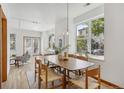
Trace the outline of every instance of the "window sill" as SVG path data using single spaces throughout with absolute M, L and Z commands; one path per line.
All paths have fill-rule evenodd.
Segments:
M 92 54 L 88 54 L 88 60 L 91 61 L 100 62 L 104 62 L 104 56 L 97 56 Z M 85 54 L 82 54 L 82 56 L 85 56 Z M 77 54 L 75 55 L 79 55 L 81 54 Z
M 104 56 L 97 56 L 89 54 L 88 57 L 88 59 L 93 61 L 104 62 Z

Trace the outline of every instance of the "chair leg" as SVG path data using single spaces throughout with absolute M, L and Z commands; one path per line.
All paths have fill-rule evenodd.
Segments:
M 64 89 L 64 77 L 62 77 L 62 89 Z
M 99 89 L 102 87 L 98 86 L 98 90 Z
M 72 82 L 68 82 L 68 88 L 70 89 L 73 84 Z
M 70 89 L 72 85 L 72 83 L 70 81 L 68 84 L 68 88 Z
M 40 90 L 41 86 L 41 81 L 42 80 L 38 79 L 38 87 Z
M 54 88 L 54 81 L 50 82 L 52 83 L 52 88 Z
M 19 61 L 17 61 L 17 65 L 19 69 Z
M 61 67 L 59 67 L 59 73 L 61 73 Z
M 70 77 L 69 71 L 68 69 L 67 71 L 68 81 Z
M 48 85 L 46 81 L 45 84 L 45 88 L 46 90 L 48 86 L 46 85 Z
M 79 75 L 81 75 L 81 71 L 79 69 Z
M 36 83 L 36 71 L 35 74 L 34 79 Z
M 17 62 L 15 59 L 15 67 L 17 63 Z

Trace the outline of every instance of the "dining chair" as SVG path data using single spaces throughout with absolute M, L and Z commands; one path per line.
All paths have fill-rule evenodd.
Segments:
M 70 54 L 68 54 L 69 57 L 76 58 L 81 60 L 85 60 L 88 61 L 88 58 L 84 56 L 80 55 Z
M 72 54 L 68 54 L 69 57 L 71 57 L 75 58 L 76 55 Z
M 48 67 L 52 69 L 58 73 L 62 72 L 61 71 L 61 67 L 49 62 L 48 60 L 47 63 L 45 59 L 44 62 L 45 60 L 45 65 L 46 63 Z M 56 54 L 43 54 L 45 55 L 41 55 L 44 56 L 54 55 Z
M 48 67 L 59 73 L 61 72 L 61 67 L 56 65 L 49 62 L 46 63 Z
M 80 55 L 75 56 L 76 58 L 81 60 L 88 61 L 88 57 L 82 56 Z M 84 74 L 80 72 L 82 71 L 81 70 L 78 70 L 78 75 Z
M 40 61 L 39 72 L 39 76 L 38 74 L 39 78 L 39 85 L 38 85 L 40 89 L 41 87 L 41 83 L 45 84 L 45 88 L 48 88 L 48 83 L 51 83 L 52 85 L 51 89 L 52 88 L 56 88 L 62 86 L 63 89 L 64 85 L 64 81 L 63 78 L 65 78 L 61 75 L 59 75 L 52 70 L 54 69 L 49 68 L 48 65 L 44 64 L 43 64 L 41 60 L 37 60 Z M 55 86 L 54 82 L 56 82 L 54 81 L 58 80 L 62 82 L 60 84 Z
M 38 62 L 35 56 L 35 80 L 36 82 L 36 78 L 38 74 L 39 69 L 38 71 L 38 69 L 40 64 L 39 61 Z
M 88 58 L 84 56 L 79 55 L 75 57 L 78 59 L 88 61 Z
M 69 82 L 69 86 L 74 84 L 75 85 L 81 88 L 86 89 L 96 89 L 96 88 L 100 89 L 101 84 L 100 77 L 100 65 L 96 68 L 88 70 L 88 67 L 85 71 L 85 75 L 77 79 L 70 79 Z

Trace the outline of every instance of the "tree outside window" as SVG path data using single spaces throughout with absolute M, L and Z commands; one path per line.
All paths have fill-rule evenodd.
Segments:
M 91 22 L 92 26 L 91 30 L 92 32 L 91 46 L 91 52 L 92 50 L 91 54 L 98 55 L 104 55 L 104 18 L 100 18 L 95 20 L 94 20 Z
M 77 28 L 77 53 L 81 55 L 86 54 L 88 52 L 92 55 L 100 56 L 104 56 L 104 18 L 98 18 L 94 20 L 90 20 L 84 23 L 78 25 Z
M 87 40 L 88 28 L 88 24 L 86 23 L 82 24 L 80 24 L 77 29 L 77 52 L 81 55 L 86 53 L 87 49 Z

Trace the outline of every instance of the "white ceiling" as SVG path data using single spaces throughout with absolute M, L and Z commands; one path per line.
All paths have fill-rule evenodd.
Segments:
M 103 3 L 92 3 L 88 6 L 86 6 L 86 3 L 72 3 L 70 4 L 69 5 L 69 15 L 70 13 L 69 17 L 73 17 L 73 18 L 81 15 L 82 14 L 83 14 L 97 7 L 104 5 Z
M 50 3 L 45 3 L 37 4 L 39 3 L 31 4 L 27 4 L 21 3 L 23 4 L 7 4 L 9 12 L 10 19 L 18 21 L 18 20 L 22 23 L 21 26 L 21 27 L 26 29 L 31 28 L 33 30 L 42 31 L 46 31 L 55 27 L 56 20 L 66 17 L 67 17 L 67 4 L 63 3 L 62 5 L 62 3 L 56 4 L 58 3 L 54 3 L 48 4 Z M 99 6 L 104 5 L 102 4 L 91 4 L 90 6 L 84 7 L 85 4 L 81 3 L 75 3 L 77 4 L 72 3 L 74 4 L 69 4 L 69 17 L 73 18 L 82 14 L 90 10 Z

